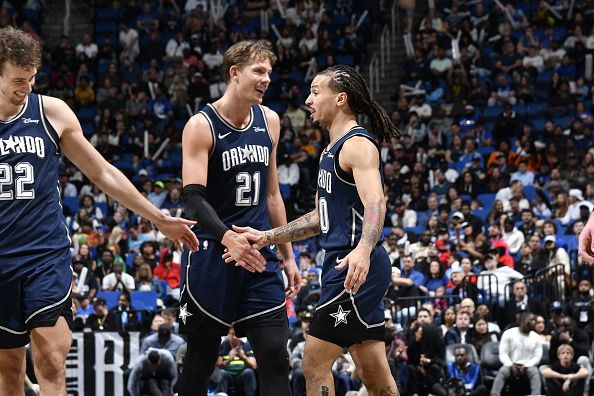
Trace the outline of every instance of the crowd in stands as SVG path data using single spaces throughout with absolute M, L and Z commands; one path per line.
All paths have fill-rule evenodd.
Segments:
M 406 135 L 400 140 L 380 144 L 388 209 L 383 243 L 393 263 L 392 284 L 386 296 L 386 353 L 403 395 L 499 394 L 517 386 L 533 394 L 586 394 L 592 369 L 592 341 L 594 337 L 594 296 L 591 267 L 577 256 L 577 238 L 594 207 L 594 91 L 587 59 L 594 53 L 593 1 L 501 1 L 503 8 L 493 1 L 434 0 L 418 22 L 408 17 L 403 25 L 411 35 L 412 51 L 404 62 L 401 89 L 393 95 L 392 120 Z M 337 63 L 366 66 L 366 44 L 384 19 L 389 2 L 327 1 L 121 1 L 95 0 L 92 32 L 76 43 L 64 35 L 54 47 L 44 43 L 44 63 L 36 78 L 36 92 L 62 98 L 75 110 L 91 143 L 134 182 L 153 204 L 173 215 L 182 216 L 181 133 L 186 120 L 206 103 L 220 98 L 225 88 L 221 67 L 224 50 L 241 39 L 259 37 L 273 41 L 279 58 L 264 103 L 281 114 L 281 141 L 279 145 L 279 179 L 290 219 L 313 208 L 318 157 L 328 138 L 309 120 L 302 106 L 315 72 Z M 76 331 L 141 331 L 143 355 L 133 369 L 127 387 L 133 396 L 141 386 L 169 394 L 183 365 L 185 342 L 177 333 L 181 254 L 147 221 L 132 214 L 86 181 L 76 167 L 64 162 L 59 181 L 64 210 L 73 240 L 73 295 L 76 307 Z M 314 239 L 293 244 L 304 279 L 301 294 L 287 304 L 292 333 L 289 343 L 293 394 L 302 395 L 305 384 L 300 366 L 304 342 L 320 288 L 320 266 L 323 256 Z M 250 346 L 230 332 L 223 342 L 211 385 L 219 393 L 241 388 L 246 396 L 256 394 L 257 364 Z M 41 39 L 41 2 L 3 2 L 0 12 L 1 23 L 17 25 Z M 339 396 L 362 387 L 351 357 L 345 352 L 332 368 Z M 269 15 L 270 31 L 260 29 L 261 13 Z M 142 377 L 158 370 L 163 375 L 159 381 Z M 366 9 L 369 13 L 359 26 L 356 22 Z

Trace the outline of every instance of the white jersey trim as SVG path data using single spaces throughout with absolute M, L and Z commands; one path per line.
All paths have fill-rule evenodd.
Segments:
M 71 286 L 70 286 L 67 293 L 66 294 L 61 300 L 55 303 L 49 305 L 38 310 L 33 313 L 25 320 L 25 324 L 27 324 L 33 317 L 42 312 L 55 307 L 63 303 L 70 297 L 71 293 Z M 72 267 L 70 267 L 72 274 L 74 273 L 72 269 Z
M 222 122 L 228 127 L 234 131 L 241 132 L 243 132 L 247 130 L 252 126 L 254 118 L 253 109 L 254 108 L 250 107 L 250 120 L 246 126 L 245 128 L 239 129 L 233 126 L 219 114 L 213 104 L 209 103 L 206 105 L 209 106 L 213 111 L 213 112 L 217 117 Z
M 41 121 L 43 125 L 44 130 L 48 136 L 51 141 L 53 142 L 56 147 L 56 153 L 59 153 L 59 146 L 57 142 L 54 139 L 49 131 L 45 121 L 45 115 L 43 107 L 42 96 L 43 95 L 38 95 L 39 107 L 40 111 Z
M 29 103 L 29 96 L 28 94 L 25 100 L 25 103 L 20 111 L 12 118 L 8 120 L 0 120 L 0 123 L 4 124 L 8 124 L 15 121 L 23 115 L 27 108 Z

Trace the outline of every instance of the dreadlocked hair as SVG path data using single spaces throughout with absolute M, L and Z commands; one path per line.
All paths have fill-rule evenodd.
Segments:
M 376 101 L 372 99 L 368 88 L 362 75 L 353 68 L 345 65 L 337 65 L 328 68 L 318 74 L 330 77 L 328 85 L 331 90 L 336 93 L 343 92 L 347 93 L 347 101 L 350 108 L 355 114 L 363 114 L 369 117 L 372 131 L 379 141 L 389 141 L 392 137 L 399 138 L 404 134 L 394 125 L 386 112 Z

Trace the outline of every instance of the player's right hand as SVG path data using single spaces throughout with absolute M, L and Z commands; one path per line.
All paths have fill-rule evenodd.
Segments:
M 265 246 L 270 245 L 264 240 L 266 239 L 265 232 L 255 229 L 251 227 L 242 227 L 233 225 L 233 229 L 234 231 L 243 235 L 251 242 L 253 247 L 258 250 Z
M 240 266 L 251 272 L 263 272 L 265 269 L 266 261 L 257 249 L 253 248 L 247 238 L 243 235 L 230 230 L 225 233 L 221 242 L 227 248 L 227 252 L 223 256 L 223 258 L 227 264 L 235 260 L 236 266 Z

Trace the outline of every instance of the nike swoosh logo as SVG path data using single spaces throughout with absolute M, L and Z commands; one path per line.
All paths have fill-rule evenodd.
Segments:
M 225 134 L 220 134 L 219 132 L 218 137 L 220 139 L 222 139 L 231 134 L 231 132 L 229 132 Z
M 336 259 L 336 263 L 340 264 L 344 259 L 344 258 L 341 259 L 337 257 Z

